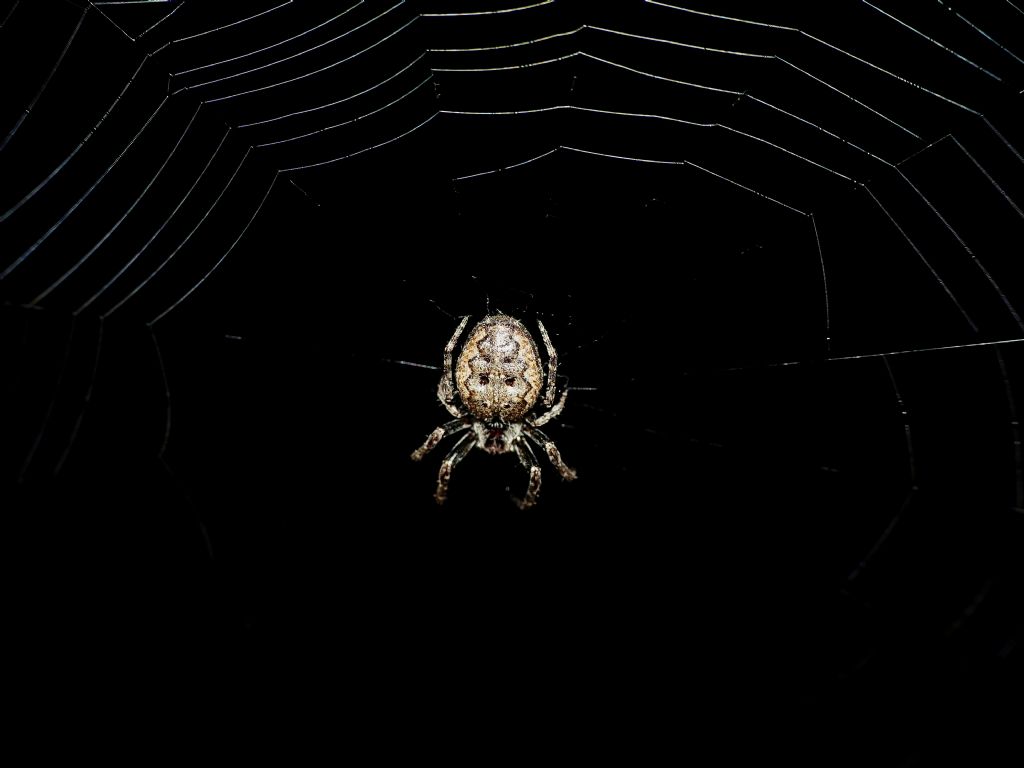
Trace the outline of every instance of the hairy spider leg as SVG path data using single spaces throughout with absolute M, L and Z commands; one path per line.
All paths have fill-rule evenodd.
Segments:
M 439 505 L 444 503 L 451 474 L 454 468 L 473 448 L 476 444 L 476 436 L 471 433 L 462 437 L 455 445 L 445 458 L 440 467 L 435 499 Z
M 558 402 L 550 410 L 543 414 L 532 419 L 528 424 L 537 427 L 542 426 L 560 415 L 565 406 L 567 397 L 568 389 L 564 389 Z
M 452 416 L 460 417 L 464 414 L 455 403 L 455 390 L 452 366 L 452 355 L 458 340 L 470 318 L 466 316 L 459 325 L 444 350 L 443 374 L 438 386 L 437 394 L 439 399 Z
M 526 509 L 535 505 L 541 484 L 541 468 L 534 452 L 529 443 L 521 439 L 515 442 L 515 450 L 521 462 L 528 472 L 529 477 L 526 495 L 521 499 L 514 499 L 519 509 Z
M 555 400 L 555 394 L 558 357 L 547 331 L 540 319 L 536 319 L 548 357 L 547 376 L 547 384 L 544 399 L 545 407 L 551 408 Z
M 553 440 L 540 430 L 532 426 L 525 426 L 524 433 L 539 446 L 543 448 L 549 460 L 565 480 L 573 480 L 577 477 L 576 472 L 565 464 Z
M 444 439 L 449 436 L 469 428 L 471 422 L 467 419 L 463 418 L 459 418 L 438 427 L 429 435 L 423 444 L 411 454 L 412 461 L 419 461 L 434 448 Z

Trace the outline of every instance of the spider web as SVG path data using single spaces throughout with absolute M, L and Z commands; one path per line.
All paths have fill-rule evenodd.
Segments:
M 404 648 L 389 632 L 409 622 L 446 631 L 472 623 L 486 635 L 518 622 L 517 639 L 540 627 L 574 651 L 573 675 L 616 643 L 650 650 L 644 673 L 699 678 L 714 712 L 731 712 L 731 685 L 800 719 L 821 713 L 832 724 L 870 713 L 880 725 L 915 707 L 938 719 L 965 716 L 965 700 L 989 724 L 1019 658 L 1024 470 L 1018 412 L 1024 366 L 1022 306 L 1024 11 L 1007 0 L 976 4 L 850 0 L 818 6 L 724 2 L 311 2 L 220 3 L 51 1 L 0 5 L 0 55 L 7 73 L 0 131 L 0 285 L 5 336 L 3 492 L 40 545 L 37 561 L 57 566 L 87 541 L 86 588 L 60 582 L 68 611 L 86 609 L 101 626 L 135 614 L 164 634 L 236 637 L 373 624 L 356 642 Z M 449 505 L 439 512 L 430 499 L 439 455 L 413 466 L 407 455 L 445 415 L 433 396 L 441 350 L 461 316 L 500 310 L 550 328 L 570 393 L 565 415 L 549 429 L 580 480 L 565 485 L 547 468 L 539 508 L 523 516 L 506 499 L 526 482 L 517 464 L 472 453 L 454 474 Z M 980 743 L 956 730 L 930 740 L 904 726 L 886 761 L 901 765 L 959 748 L 976 759 Z M 879 757 L 869 741 L 832 750 L 829 762 Z

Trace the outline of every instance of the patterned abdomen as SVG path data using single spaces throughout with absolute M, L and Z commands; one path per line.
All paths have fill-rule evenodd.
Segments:
M 504 314 L 488 315 L 471 330 L 458 358 L 455 370 L 455 379 L 461 401 L 474 417 L 488 423 L 506 423 L 522 420 L 537 402 L 543 383 L 543 374 L 538 349 L 531 335 L 521 322 Z

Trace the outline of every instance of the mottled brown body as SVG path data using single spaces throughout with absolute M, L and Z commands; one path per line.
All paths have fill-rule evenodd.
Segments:
M 470 331 L 456 361 L 452 357 L 469 318 L 464 317 L 445 348 L 443 374 L 438 384 L 437 397 L 455 419 L 436 428 L 412 455 L 414 461 L 420 460 L 448 436 L 465 432 L 442 462 L 435 497 L 439 505 L 445 501 L 452 469 L 475 447 L 491 454 L 514 452 L 530 475 L 526 495 L 516 503 L 524 509 L 535 504 L 540 489 L 541 471 L 531 444 L 538 446 L 565 480 L 575 480 L 576 474 L 562 459 L 554 441 L 538 428 L 559 416 L 565 405 L 567 390 L 563 390 L 556 403 L 557 354 L 542 321 L 536 321 L 548 356 L 546 377 L 537 345 L 525 326 L 518 319 L 500 313 L 487 316 Z M 542 389 L 545 412 L 536 414 L 533 410 L 541 398 Z
M 526 328 L 519 320 L 506 315 L 490 315 L 477 324 L 470 332 L 456 364 L 454 376 L 459 395 L 466 408 L 475 418 L 488 423 L 508 423 L 520 420 L 534 407 L 541 393 L 543 382 L 543 370 L 536 344 Z

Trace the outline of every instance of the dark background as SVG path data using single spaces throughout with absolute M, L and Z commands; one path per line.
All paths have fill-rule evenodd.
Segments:
M 1016 411 L 1021 398 L 1021 159 L 1019 11 L 1005 2 L 951 12 L 938 4 L 792 4 L 688 3 L 689 8 L 802 30 L 768 28 L 632 2 L 603 5 L 562 1 L 506 14 L 415 18 L 416 14 L 487 10 L 487 3 L 411 3 L 367 3 L 315 30 L 346 7 L 299 1 L 230 27 L 275 3 L 172 3 L 133 8 L 55 1 L 0 4 L 4 84 L 0 165 L 2 260 L 3 506 L 19 568 L 14 584 L 56 656 L 90 667 L 94 640 L 114 662 L 160 646 L 162 660 L 192 658 L 252 685 L 251 665 L 347 681 L 338 696 L 388 719 L 395 698 L 421 712 L 439 698 L 525 704 L 541 721 L 640 721 L 654 733 L 704 734 L 705 723 L 746 735 L 721 744 L 724 754 L 805 754 L 815 764 L 929 764 L 948 754 L 996 765 L 1021 650 L 1022 469 Z M 472 453 L 456 471 L 443 509 L 431 497 L 444 446 L 419 465 L 407 456 L 446 415 L 434 396 L 438 372 L 401 363 L 436 366 L 459 317 L 498 310 L 549 327 L 571 392 L 564 415 L 548 429 L 580 479 L 568 485 L 546 466 L 540 505 L 524 513 L 512 505 L 526 478 L 513 458 Z M 462 53 L 428 49 L 501 46 L 586 26 L 591 28 L 526 46 Z M 246 129 L 247 125 L 361 92 L 385 84 L 336 106 Z M 488 112 L 561 107 L 518 116 L 441 114 L 401 139 L 436 110 Z M 959 58 L 883 15 L 881 7 L 954 50 Z M 449 69 L 512 67 L 574 53 L 577 57 L 532 67 L 458 73 Z M 555 150 L 524 166 L 462 180 Z M 251 147 L 308 132 L 316 135 L 273 147 Z M 780 723 L 766 742 L 753 724 Z

